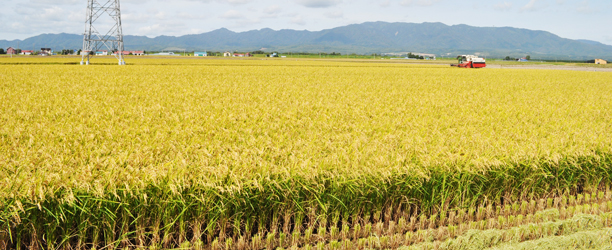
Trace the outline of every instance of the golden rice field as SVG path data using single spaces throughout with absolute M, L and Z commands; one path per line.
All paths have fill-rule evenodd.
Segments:
M 603 246 L 610 243 L 612 220 L 612 73 L 606 72 L 500 69 L 468 70 L 439 65 L 313 60 L 127 59 L 129 66 L 114 66 L 115 60 L 94 58 L 90 66 L 75 65 L 81 58 L 29 58 L 0 58 L 0 249 L 396 249 L 462 249 L 491 247 L 528 249 L 549 244 L 566 247 L 582 242 Z

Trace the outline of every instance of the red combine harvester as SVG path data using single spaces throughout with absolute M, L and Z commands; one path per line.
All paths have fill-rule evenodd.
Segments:
M 482 68 L 486 67 L 486 63 L 485 59 L 472 55 L 462 55 L 457 57 L 459 64 L 451 64 L 452 67 L 469 68 Z

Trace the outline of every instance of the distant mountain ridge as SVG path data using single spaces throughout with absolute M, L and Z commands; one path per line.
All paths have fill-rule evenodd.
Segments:
M 507 27 L 476 27 L 465 25 L 455 25 L 451 26 L 440 23 L 405 23 L 365 22 L 367 23 L 349 25 L 320 31 L 274 30 L 268 28 L 237 33 L 224 28 L 201 34 L 179 36 L 181 37 L 163 36 L 152 38 L 141 36 L 124 36 L 125 46 L 127 50 L 163 50 L 168 48 L 192 50 L 225 51 L 250 51 L 262 49 L 267 51 L 306 52 L 333 52 L 365 54 L 391 52 L 418 52 L 442 55 L 453 55 L 467 53 L 477 53 L 487 56 L 519 56 L 530 55 L 534 58 L 551 58 L 555 57 L 570 59 L 604 58 L 612 59 L 612 46 L 589 40 L 574 40 L 563 38 L 549 32 Z M 19 41 L 21 49 L 38 49 L 42 47 L 49 47 L 55 50 L 68 49 L 79 49 L 82 45 L 82 35 L 63 34 L 44 34 Z M 12 41 L 0 40 L 0 47 L 16 46 L 19 40 Z

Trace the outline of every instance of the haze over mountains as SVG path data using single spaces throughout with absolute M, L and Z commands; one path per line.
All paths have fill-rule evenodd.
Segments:
M 465 25 L 456 25 L 450 26 L 440 23 L 402 23 L 368 22 L 319 31 L 277 30 L 265 29 L 236 33 L 224 28 L 201 34 L 176 37 L 164 36 L 153 38 L 142 36 L 124 36 L 126 50 L 145 50 L 150 51 L 171 50 L 246 51 L 258 50 L 289 52 L 332 52 L 366 54 L 392 52 L 418 52 L 452 56 L 466 53 L 500 57 L 511 56 L 515 57 L 529 55 L 533 58 L 586 59 L 600 58 L 612 59 L 612 46 L 593 41 L 565 39 L 549 32 L 505 27 L 476 27 Z M 17 46 L 18 42 L 21 49 L 38 49 L 42 47 L 49 47 L 55 50 L 68 49 L 77 49 L 82 47 L 82 36 L 71 34 L 45 34 L 19 41 L 0 40 L 0 47 Z

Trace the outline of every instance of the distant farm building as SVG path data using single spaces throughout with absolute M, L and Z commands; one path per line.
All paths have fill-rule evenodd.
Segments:
M 436 56 L 435 54 L 421 53 L 412 53 L 412 54 L 423 57 L 423 58 L 431 60 L 436 60 Z
M 35 52 L 32 50 L 22 50 L 21 54 L 24 55 L 31 55 Z
M 144 55 L 144 51 L 122 51 L 122 54 L 125 55 L 129 55 L 142 56 Z M 119 53 L 117 52 L 112 53 L 115 55 L 116 55 Z
M 602 59 L 595 59 L 595 64 L 607 64 L 607 61 Z
M 8 54 L 12 55 L 16 54 L 16 50 L 14 48 L 10 47 L 9 47 L 6 52 Z
M 53 52 L 51 48 L 41 48 L 41 50 L 40 54 L 43 55 L 51 55 Z
M 104 50 L 100 50 L 102 51 L 96 51 L 95 55 L 98 56 L 106 56 L 108 55 L 108 51 Z
M 228 51 L 224 52 L 224 57 L 230 57 L 233 55 L 229 52 Z
M 153 55 L 166 56 L 180 56 L 180 54 L 176 54 L 173 52 L 161 52 Z
M 232 56 L 237 57 L 251 57 L 253 56 L 249 53 L 243 54 L 241 54 L 236 53 Z
M 397 57 L 407 57 L 401 59 L 418 59 L 418 57 L 422 57 L 424 59 L 432 60 L 436 60 L 436 55 L 434 54 L 425 53 L 409 52 L 391 52 L 387 53 L 383 53 L 380 55 L 384 56 Z
M 194 56 L 199 57 L 207 57 L 207 52 L 196 52 L 195 51 Z

